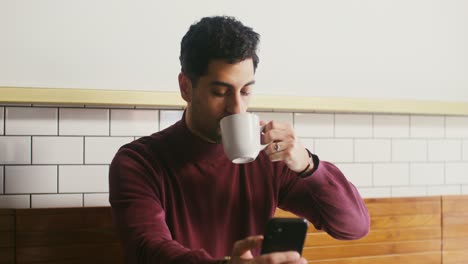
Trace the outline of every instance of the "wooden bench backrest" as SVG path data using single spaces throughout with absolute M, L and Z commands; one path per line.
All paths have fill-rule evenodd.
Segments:
M 468 263 L 468 196 L 442 196 L 443 210 L 442 226 L 443 242 L 443 264 L 464 264 Z
M 15 244 L 14 239 L 15 231 L 15 227 L 14 210 L 6 209 L 1 209 L 0 212 L 0 264 L 14 263 L 15 253 Z
M 371 216 L 371 228 L 369 234 L 365 238 L 354 241 L 344 241 L 334 239 L 322 231 L 317 231 L 311 226 L 307 237 L 303 255 L 312 263 L 341 264 L 373 264 L 377 263 L 382 264 L 406 263 L 419 264 L 441 264 L 441 197 L 424 197 L 422 198 L 398 198 L 370 199 L 364 200 Z M 292 214 L 279 210 L 276 216 L 293 216 Z
M 335 240 L 322 231 L 315 230 L 311 224 L 309 229 L 303 254 L 312 263 L 337 264 L 389 264 L 400 263 L 423 264 L 449 264 L 468 263 L 468 196 L 448 196 L 442 197 L 393 198 L 366 199 L 365 202 L 371 214 L 371 230 L 367 237 L 354 241 L 345 241 Z M 93 208 L 33 209 L 0 210 L 0 264 L 14 263 L 123 263 L 122 251 L 112 225 L 111 210 L 107 207 Z M 289 213 L 278 210 L 276 216 L 294 216 Z
M 112 225 L 112 219 L 110 207 L 103 207 L 101 208 L 74 208 L 52 209 L 21 209 L 16 211 L 16 263 L 26 264 L 27 263 L 58 263 L 123 263 L 122 251 Z

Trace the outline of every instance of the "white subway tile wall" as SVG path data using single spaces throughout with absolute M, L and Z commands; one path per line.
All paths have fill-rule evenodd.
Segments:
M 110 206 L 109 199 L 109 194 L 107 193 L 85 193 L 84 196 L 84 205 L 85 207 L 102 206 Z
M 373 165 L 370 163 L 338 163 L 334 165 L 336 165 L 343 173 L 347 178 L 350 181 L 357 187 L 369 187 L 373 185 L 373 179 L 372 175 L 373 171 Z
M 409 116 L 401 115 L 383 115 L 375 114 L 374 117 L 374 123 L 373 127 L 374 137 L 379 138 L 409 138 L 409 132 L 410 122 Z
M 391 196 L 394 197 L 412 197 L 425 196 L 427 195 L 427 191 L 426 187 L 422 186 L 408 187 L 404 186 L 406 187 L 392 187 L 391 192 Z
M 35 165 L 31 166 L 5 166 L 5 194 L 21 194 L 44 193 L 57 193 L 57 166 L 53 165 Z
M 305 148 L 309 149 L 312 153 L 313 153 L 317 152 L 315 150 L 315 146 L 314 139 L 310 138 L 303 138 L 302 137 L 301 142 Z
M 460 195 L 461 193 L 461 185 L 440 185 L 438 186 L 429 186 L 427 191 L 427 195 L 431 196 L 440 195 Z
M 69 207 L 83 207 L 83 194 L 31 194 L 31 208 L 48 208 Z
M 183 110 L 161 110 L 160 112 L 159 129 L 162 130 L 163 130 L 177 122 L 180 121 L 183 115 Z
M 59 135 L 84 135 L 105 136 L 109 136 L 109 109 L 101 109 L 79 108 L 61 108 L 59 114 Z
M 410 133 L 412 138 L 440 138 L 444 137 L 445 132 L 444 127 L 444 120 L 445 120 L 443 116 L 411 116 L 410 121 Z
M 259 119 L 267 122 L 274 121 L 287 123 L 291 125 L 291 126 L 294 124 L 293 119 L 293 115 L 292 113 L 276 112 L 254 112 L 255 115 L 256 113 L 259 117 Z
M 83 206 L 109 206 L 108 195 L 108 166 L 119 147 L 139 137 L 149 135 L 165 128 L 180 120 L 184 111 L 179 109 L 158 109 L 102 107 L 83 108 L 64 106 L 11 106 L 1 105 L 0 110 L 0 208 L 78 207 Z M 291 123 L 304 146 L 309 148 L 322 159 L 335 163 L 366 198 L 389 197 L 406 197 L 435 195 L 468 194 L 468 117 L 374 114 L 311 113 L 276 112 L 254 112 L 264 120 L 274 120 Z
M 108 175 L 109 165 L 59 165 L 59 186 L 58 188 L 60 193 L 75 193 L 98 192 L 108 192 Z
M 359 188 L 359 192 L 360 192 L 362 198 L 382 198 L 391 197 L 391 188 L 389 187 L 362 187 L 364 188 Z
M 468 185 L 462 185 L 462 194 L 468 194 Z
M 32 164 L 83 164 L 83 153 L 84 137 L 64 136 L 54 137 L 50 137 L 32 136 Z
M 6 107 L 5 114 L 5 135 L 57 135 L 58 130 L 57 126 L 58 112 L 58 108 L 28 107 Z
M 461 162 L 457 163 L 447 163 L 446 166 L 446 184 L 468 184 L 468 162 Z
M 0 195 L 0 208 L 14 208 L 19 209 L 30 208 L 30 195 Z
M 353 140 L 351 139 L 316 139 L 315 142 L 315 152 L 320 158 L 328 161 L 337 162 L 353 162 L 354 157 L 354 153 Z
M 4 135 L 4 113 L 5 109 L 4 107 L 0 107 L 0 135 Z
M 334 114 L 322 114 L 300 113 L 296 113 L 294 116 L 294 124 L 295 132 L 299 137 L 312 138 L 328 138 L 333 137 L 334 133 Z
M 463 143 L 462 149 L 464 150 L 462 150 L 463 154 L 463 160 L 468 161 L 468 140 L 464 140 Z
M 460 161 L 462 158 L 462 141 L 453 139 L 446 139 L 442 140 L 428 140 L 428 157 L 429 161 Z
M 375 163 L 374 166 L 374 186 L 409 186 L 409 163 Z
M 448 116 L 447 118 L 446 116 L 446 136 L 449 138 L 468 138 L 468 117 L 462 117 L 458 116 L 456 117 L 452 117 Z
M 410 185 L 439 185 L 444 184 L 444 163 L 414 163 L 410 165 Z
M 392 141 L 392 161 L 398 162 L 405 161 L 426 161 L 428 156 L 427 149 L 427 141 L 419 139 L 396 139 Z
M 372 115 L 368 114 L 335 114 L 335 136 L 340 137 L 367 138 L 372 137 L 373 132 L 372 127 Z
M 149 135 L 158 131 L 159 129 L 159 115 L 158 110 L 127 109 L 111 109 L 111 130 L 110 132 L 111 136 L 144 136 Z
M 132 137 L 85 137 L 85 164 L 110 164 L 113 158 L 120 147 L 124 145 L 133 141 L 135 139 Z
M 391 141 L 388 139 L 355 139 L 355 162 L 390 162 L 391 158 Z
M 2 136 L 0 139 L 0 164 L 31 164 L 31 136 Z

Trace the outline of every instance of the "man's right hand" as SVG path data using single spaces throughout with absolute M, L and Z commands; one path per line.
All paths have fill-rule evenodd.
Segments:
M 307 264 L 307 260 L 301 257 L 299 253 L 294 251 L 280 252 L 271 253 L 258 256 L 254 258 L 251 252 L 251 249 L 258 248 L 261 246 L 263 240 L 263 236 L 252 236 L 243 240 L 237 241 L 234 245 L 231 258 L 229 264 Z

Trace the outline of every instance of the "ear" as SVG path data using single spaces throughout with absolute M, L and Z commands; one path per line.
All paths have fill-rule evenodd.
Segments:
M 178 79 L 180 91 L 182 97 L 187 103 L 191 103 L 192 99 L 192 85 L 191 81 L 186 75 L 181 72 L 178 76 Z

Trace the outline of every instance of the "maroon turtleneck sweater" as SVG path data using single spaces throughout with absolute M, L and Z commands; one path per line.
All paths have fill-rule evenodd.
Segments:
M 225 155 L 221 144 L 214 144 L 204 141 L 190 132 L 183 119 L 171 127 L 148 137 L 144 137 L 122 147 L 116 155 L 110 167 L 110 199 L 114 221 L 124 246 L 126 263 L 215 263 L 215 260 L 230 254 L 235 241 L 254 235 L 262 234 L 266 223 L 278 207 L 306 218 L 317 228 L 324 230 L 332 236 L 339 239 L 356 239 L 366 235 L 369 229 L 369 217 L 368 212 L 360 196 L 355 188 L 333 164 L 321 160 L 314 174 L 302 179 L 282 162 L 273 162 L 262 152 L 253 163 L 240 165 L 231 163 Z

